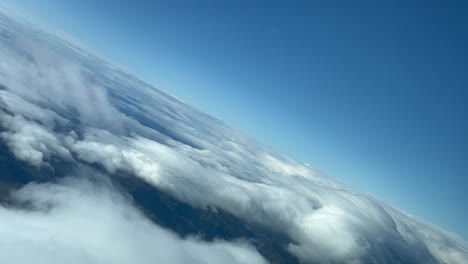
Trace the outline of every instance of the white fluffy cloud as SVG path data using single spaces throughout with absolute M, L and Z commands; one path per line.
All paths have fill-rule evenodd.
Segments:
M 212 118 L 94 57 L 68 48 L 70 44 L 48 38 L 46 33 L 0 15 L 0 40 L 4 45 L 0 47 L 0 83 L 4 88 L 0 92 L 0 124 L 4 130 L 0 135 L 17 158 L 36 166 L 49 166 L 51 157 L 83 164 L 100 164 L 109 175 L 121 170 L 132 174 L 194 206 L 204 208 L 208 206 L 221 208 L 246 221 L 280 233 L 291 240 L 286 249 L 304 262 L 345 263 L 393 263 L 399 261 L 413 263 L 468 263 L 468 246 L 465 241 L 440 229 L 423 224 L 368 195 L 358 193 L 332 179 L 316 172 L 312 168 L 268 149 Z M 185 250 L 212 251 L 230 244 L 217 243 L 209 246 L 202 243 L 173 243 L 174 247 L 184 245 Z M 41 218 L 39 212 L 22 213 L 26 230 L 30 219 Z M 43 186 L 35 186 L 42 191 L 41 196 L 53 200 L 55 196 L 46 196 L 52 190 L 62 190 L 63 186 L 47 189 Z M 57 208 L 49 215 L 40 219 L 44 225 L 53 220 L 62 207 Z M 109 216 L 130 208 L 119 205 L 110 207 Z M 156 243 L 143 236 L 137 236 L 130 240 L 137 243 Z M 62 196 L 63 200 L 72 203 L 78 192 L 72 191 L 70 196 Z M 217 253 L 206 257 L 218 258 L 226 253 Z M 67 241 L 58 239 L 53 241 L 58 245 Z M 91 221 L 83 224 L 93 229 Z M 102 243 L 103 251 L 109 250 Z M 77 250 L 69 254 L 81 254 Z M 4 209 L 5 214 L 13 213 Z M 62 209 L 71 215 L 70 210 Z M 108 234 L 98 233 L 100 237 Z
M 34 122 L 28 121 L 20 115 L 13 116 L 6 114 L 2 114 L 0 117 L 0 122 L 6 130 L 6 131 L 0 133 L 0 137 L 4 140 L 18 159 L 25 160 L 35 166 L 39 166 L 48 160 L 50 160 L 52 156 L 56 156 L 66 161 L 69 161 L 73 159 L 68 149 L 63 146 L 54 134 L 48 131 L 47 128 Z
M 220 241 L 209 243 L 193 238 L 182 239 L 176 235 L 155 225 L 118 193 L 105 181 L 87 180 L 83 176 L 63 179 L 59 184 L 40 184 L 32 183 L 11 194 L 13 202 L 27 205 L 27 209 L 0 206 L 0 262 L 5 263 L 140 263 L 201 263 L 206 264 L 229 263 L 233 264 L 250 263 L 267 263 L 252 246 L 242 242 L 231 243 Z

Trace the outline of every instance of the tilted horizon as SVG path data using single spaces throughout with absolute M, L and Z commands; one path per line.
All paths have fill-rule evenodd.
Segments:
M 468 243 L 459 236 L 422 221 L 389 205 L 369 194 L 357 191 L 341 182 L 262 144 L 227 125 L 223 122 L 144 82 L 94 54 L 11 14 L 0 11 L 0 125 L 1 129 L 0 228 L 0 261 L 8 263 L 151 263 L 156 260 L 167 263 L 468 263 Z

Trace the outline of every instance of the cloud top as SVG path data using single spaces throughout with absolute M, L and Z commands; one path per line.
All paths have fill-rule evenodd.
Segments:
M 21 208 L 0 206 L 0 253 L 0 260 L 4 263 L 151 263 L 157 261 L 163 263 L 228 263 L 232 264 L 249 263 L 267 263 L 252 246 L 240 241 L 233 243 L 218 241 L 209 243 L 193 238 L 182 239 L 176 235 L 155 225 L 133 206 L 128 200 L 113 189 L 109 182 L 102 179 L 87 180 L 91 171 L 83 171 L 89 175 L 62 179 L 59 183 L 29 184 L 11 194 L 11 204 L 22 205 Z

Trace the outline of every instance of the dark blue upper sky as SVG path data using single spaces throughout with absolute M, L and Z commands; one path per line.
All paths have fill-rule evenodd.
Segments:
M 466 206 L 468 181 L 468 6 L 466 1 L 182 1 L 134 1 L 52 0 L 45 1 L 17 0 L 6 3 L 49 26 L 67 32 L 92 50 L 141 78 L 243 131 L 257 139 L 362 191 L 366 191 L 399 208 L 468 238 L 468 211 Z

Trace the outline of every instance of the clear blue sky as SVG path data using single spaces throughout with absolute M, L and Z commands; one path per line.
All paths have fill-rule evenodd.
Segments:
M 464 1 L 177 1 L 9 0 L 9 5 L 54 28 L 68 32 L 98 54 L 121 66 L 142 79 L 180 98 L 259 140 L 356 188 L 373 194 L 385 201 L 414 215 L 468 238 L 468 20 L 468 3 Z

